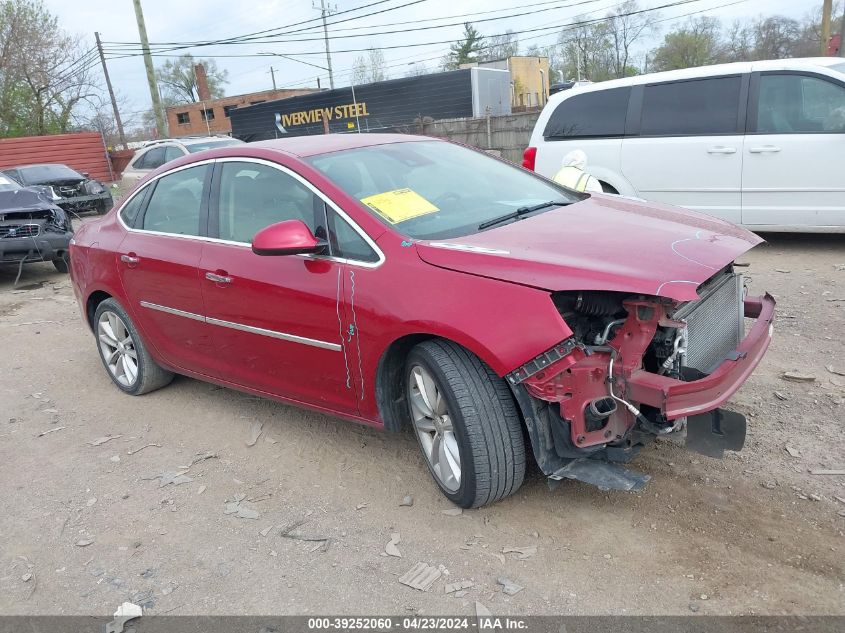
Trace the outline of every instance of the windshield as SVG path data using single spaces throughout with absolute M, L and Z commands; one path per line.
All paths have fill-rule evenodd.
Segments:
M 21 189 L 21 186 L 17 184 L 14 180 L 4 174 L 0 173 L 0 192 L 7 191 L 15 191 Z
M 19 168 L 18 171 L 24 184 L 37 184 L 50 181 L 61 180 L 80 180 L 84 179 L 82 175 L 66 166 L 59 164 L 46 164 L 44 165 L 37 165 Z
M 383 221 L 395 226 L 402 234 L 419 239 L 439 239 L 463 236 L 478 232 L 479 226 L 518 210 L 552 201 L 573 202 L 582 199 L 576 193 L 548 182 L 531 173 L 476 151 L 442 141 L 410 141 L 342 151 L 312 157 L 307 161 L 346 192 L 359 200 Z
M 236 139 L 221 139 L 217 140 L 197 143 L 187 144 L 185 146 L 190 153 L 194 153 L 206 150 L 234 145 L 243 144 L 243 141 Z

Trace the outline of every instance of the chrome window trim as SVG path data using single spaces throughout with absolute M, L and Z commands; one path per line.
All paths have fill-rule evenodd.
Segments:
M 307 255 L 300 256 L 317 260 L 327 260 L 369 268 L 377 268 L 386 260 L 385 255 L 376 244 L 350 216 L 311 183 L 299 174 L 280 164 L 264 159 L 249 157 L 224 157 L 216 160 L 220 163 L 233 162 L 243 162 L 260 164 L 274 168 L 292 177 L 310 190 L 347 222 L 350 226 L 370 247 L 378 256 L 378 262 L 367 262 L 331 256 Z M 252 245 L 245 243 L 233 242 L 237 244 Z M 221 241 L 231 243 L 226 239 Z
M 338 344 L 267 329 L 209 317 L 145 301 L 139 301 L 142 307 L 218 326 L 286 341 L 292 342 L 337 352 L 342 351 L 342 346 Z
M 214 159 L 208 159 L 179 167 L 157 175 L 134 192 L 126 200 L 122 202 L 117 212 L 118 223 L 126 230 L 132 232 L 193 240 L 237 246 L 251 249 L 251 243 L 228 240 L 206 236 L 200 236 L 170 233 L 129 227 L 123 220 L 120 214 L 121 209 L 154 182 L 164 176 L 189 168 L 206 164 L 229 162 L 244 162 L 262 164 L 279 170 L 291 176 L 303 184 L 321 199 L 352 227 L 373 250 L 379 258 L 377 262 L 366 262 L 331 256 L 322 256 L 307 254 L 297 256 L 318 261 L 330 261 L 338 263 L 374 269 L 382 265 L 386 259 L 384 253 L 370 237 L 351 217 L 313 185 L 297 173 L 277 163 L 268 160 L 251 157 L 225 157 Z
M 123 220 L 121 216 L 121 212 L 126 205 L 134 198 L 139 195 L 160 178 L 190 168 L 210 164 L 213 166 L 215 159 L 206 159 L 178 167 L 163 173 L 159 174 L 134 191 L 129 197 L 122 201 L 119 208 L 116 213 L 119 224 L 126 230 L 131 232 L 135 232 L 176 236 L 184 238 L 200 238 L 203 236 L 197 236 L 167 233 L 133 228 L 128 226 Z

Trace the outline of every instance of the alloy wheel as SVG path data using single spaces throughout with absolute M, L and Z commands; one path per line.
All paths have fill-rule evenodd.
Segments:
M 435 476 L 443 487 L 451 492 L 458 491 L 461 483 L 461 463 L 458 442 L 446 400 L 437 382 L 427 369 L 420 365 L 413 365 L 409 373 L 408 393 L 413 424 L 424 454 Z
M 126 325 L 119 315 L 111 311 L 104 311 L 100 316 L 98 322 L 98 335 L 100 350 L 107 367 L 116 381 L 126 387 L 132 387 L 138 378 L 138 354 L 132 337 Z

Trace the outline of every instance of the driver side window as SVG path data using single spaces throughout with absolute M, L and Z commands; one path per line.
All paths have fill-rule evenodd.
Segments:
M 817 77 L 792 74 L 770 74 L 761 76 L 758 111 L 757 132 L 767 134 L 827 133 L 845 133 L 845 87 Z
M 258 163 L 236 162 L 224 162 L 221 167 L 220 185 L 217 215 L 218 238 L 226 240 L 245 243 L 250 243 L 257 232 L 270 225 L 287 220 L 301 219 L 313 233 L 319 223 L 314 220 L 323 214 L 322 201 L 307 187 L 294 177 L 276 168 Z

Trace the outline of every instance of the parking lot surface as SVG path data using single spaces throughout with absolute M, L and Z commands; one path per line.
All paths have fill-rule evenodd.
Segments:
M 80 315 L 68 279 L 48 264 L 27 265 L 16 288 L 14 267 L 0 268 L 0 496 L 0 611 L 4 614 L 107 614 L 128 599 L 152 614 L 472 614 L 477 602 L 498 614 L 845 614 L 845 476 L 813 473 L 845 468 L 845 246 L 841 236 L 767 236 L 770 241 L 743 257 L 752 293 L 769 290 L 779 301 L 775 338 L 767 357 L 731 404 L 750 418 L 746 450 L 715 461 L 665 442 L 646 448 L 632 467 L 654 477 L 641 493 L 605 492 L 577 482 L 565 482 L 552 492 L 536 471 L 516 495 L 488 508 L 443 514 L 454 507 L 438 493 L 410 433 L 394 435 L 178 376 L 170 387 L 136 399 L 122 394 L 110 383 Z M 441 568 L 442 576 L 427 593 L 400 584 L 397 579 L 419 561 Z M 501 578 L 525 587 L 513 596 L 502 593 Z M 805 374 L 806 382 L 784 380 L 784 372 Z M 447 594 L 447 584 L 461 581 L 470 586 Z M 392 539 L 401 558 L 384 552 Z

